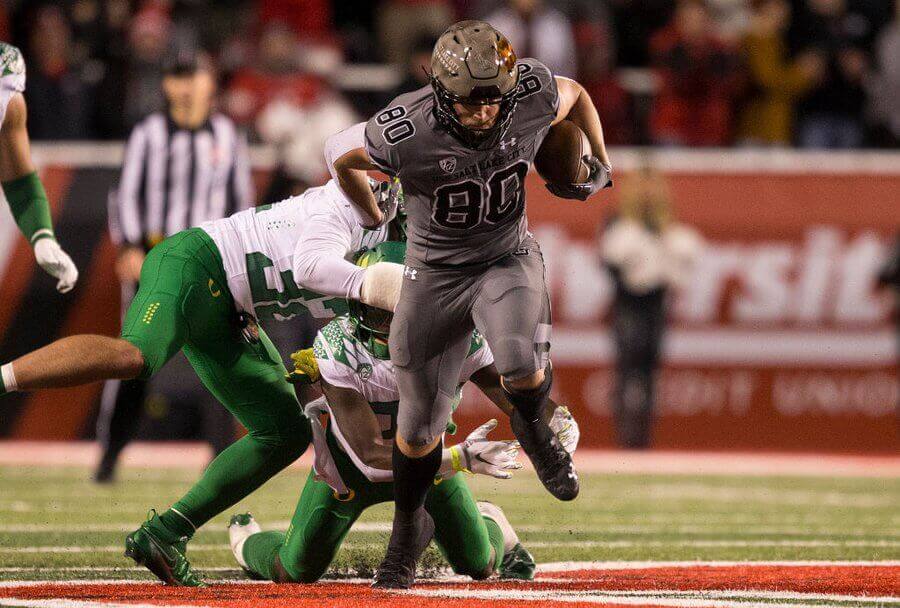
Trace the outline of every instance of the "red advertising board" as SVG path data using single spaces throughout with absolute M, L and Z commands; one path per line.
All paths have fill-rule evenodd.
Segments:
M 789 152 L 705 152 L 663 151 L 652 160 L 666 178 L 678 219 L 697 228 L 707 243 L 686 289 L 674 298 L 659 382 L 654 446 L 669 448 L 708 448 L 899 453 L 897 341 L 889 296 L 876 292 L 874 279 L 891 238 L 900 230 L 900 154 L 800 154 Z M 62 335 L 80 332 L 113 334 L 118 326 L 118 288 L 112 271 L 114 252 L 105 231 L 105 199 L 121 155 L 120 146 L 51 146 L 35 148 L 55 211 L 58 234 L 81 247 L 82 286 L 72 294 L 60 298 L 26 260 L 32 260 L 24 240 L 7 241 L 0 264 L 0 337 L 9 357 L 20 355 L 26 338 L 36 347 Z M 528 182 L 528 220 L 543 249 L 553 301 L 553 359 L 555 367 L 554 397 L 570 406 L 580 422 L 583 447 L 604 447 L 613 445 L 610 399 L 614 353 L 608 330 L 612 289 L 598 261 L 598 231 L 623 190 L 619 186 L 586 203 L 553 198 L 533 173 Z M 37 391 L 6 410 L 5 435 L 36 440 L 84 437 L 101 389 L 96 384 L 76 391 Z M 456 417 L 463 431 L 499 412 L 470 389 Z M 617 181 L 644 161 L 639 151 L 613 150 Z M 262 192 L 273 160 L 256 154 L 258 186 Z M 9 225 L 3 239 L 16 237 Z
M 900 228 L 900 157 L 893 171 L 861 165 L 835 174 L 817 163 L 783 164 L 770 161 L 757 168 L 731 162 L 708 171 L 683 165 L 664 171 L 678 219 L 698 229 L 707 241 L 687 288 L 674 297 L 659 381 L 654 446 L 669 448 L 696 448 L 900 452 L 898 412 L 897 336 L 892 317 L 890 297 L 877 291 L 874 282 L 890 241 Z M 616 189 L 587 204 L 552 198 L 534 174 L 530 175 L 528 209 L 531 226 L 544 252 L 553 299 L 554 395 L 574 411 L 581 424 L 582 445 L 610 446 L 614 440 L 610 405 L 614 352 L 608 325 L 612 288 L 598 261 L 598 230 L 617 202 Z M 493 413 L 491 407 L 469 390 L 470 404 L 456 415 L 469 425 Z

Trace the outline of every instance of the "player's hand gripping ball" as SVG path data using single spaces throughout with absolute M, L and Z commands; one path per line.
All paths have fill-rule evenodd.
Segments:
M 599 159 L 593 156 L 586 156 L 582 158 L 591 168 L 588 180 L 584 183 L 562 184 L 545 184 L 549 191 L 557 197 L 584 201 L 604 188 L 612 187 L 611 172 L 611 166 L 603 165 Z
M 571 121 L 564 120 L 550 128 L 535 158 L 535 168 L 544 180 L 549 191 L 560 198 L 584 200 L 606 187 L 612 187 L 611 167 L 605 165 L 593 155 L 589 140 L 583 130 Z

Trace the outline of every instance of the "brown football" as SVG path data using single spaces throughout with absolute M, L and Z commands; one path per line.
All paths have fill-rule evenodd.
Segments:
M 592 153 L 589 141 L 585 133 L 571 121 L 564 120 L 550 128 L 537 153 L 534 161 L 535 167 L 540 176 L 548 183 L 555 184 L 585 183 L 591 171 L 588 166 L 581 158 Z

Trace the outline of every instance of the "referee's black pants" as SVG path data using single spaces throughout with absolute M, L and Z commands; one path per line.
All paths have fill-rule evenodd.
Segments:
M 614 425 L 619 446 L 634 449 L 650 447 L 655 405 L 656 378 L 666 321 L 666 312 L 663 297 L 649 296 L 645 298 L 635 297 L 617 301 L 614 307 L 613 330 L 617 356 L 615 370 L 616 375 L 612 404 Z

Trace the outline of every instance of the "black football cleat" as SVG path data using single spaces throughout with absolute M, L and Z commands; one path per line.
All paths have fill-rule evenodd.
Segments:
M 386 589 L 409 589 L 414 582 L 418 559 L 425 550 L 433 537 L 435 527 L 432 517 L 421 507 L 413 513 L 408 522 L 399 522 L 396 515 L 386 555 L 376 571 L 372 585 L 373 588 Z
M 530 421 L 516 408 L 510 417 L 511 427 L 522 448 L 528 456 L 545 488 L 557 499 L 563 501 L 570 501 L 576 498 L 579 492 L 579 482 L 571 456 L 562 446 L 556 436 L 545 421 L 540 417 Z

